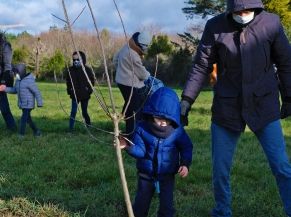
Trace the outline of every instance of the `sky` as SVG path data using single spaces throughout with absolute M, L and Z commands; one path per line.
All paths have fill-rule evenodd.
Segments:
M 186 6 L 183 0 L 115 0 L 120 12 L 127 32 L 130 33 L 143 29 L 144 27 L 153 26 L 166 33 L 181 33 L 187 30 L 196 20 L 187 20 L 181 9 Z M 52 26 L 56 26 L 60 28 L 64 27 L 64 22 L 51 15 L 53 14 L 60 18 L 65 19 L 64 12 L 61 0 L 0 0 L 0 15 L 1 13 L 0 25 L 19 24 L 23 24 L 23 27 L 7 29 L 6 32 L 11 33 L 17 33 L 25 31 L 36 35 L 47 30 Z M 117 12 L 113 0 L 89 0 L 99 29 L 105 28 L 116 33 L 122 33 L 123 29 Z M 86 0 L 65 0 L 65 4 L 67 8 L 69 18 L 71 22 L 78 16 L 85 6 L 85 10 L 72 27 L 76 30 L 84 30 L 93 31 L 94 27 L 89 8 Z

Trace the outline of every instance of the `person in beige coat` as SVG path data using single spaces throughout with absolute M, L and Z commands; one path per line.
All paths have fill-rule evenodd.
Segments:
M 125 102 L 124 101 L 123 112 L 130 99 L 130 101 L 130 102 L 125 114 L 126 122 L 126 134 L 130 139 L 130 136 L 134 130 L 135 122 L 139 119 L 140 113 L 139 111 L 141 106 L 145 99 L 146 91 L 144 81 L 148 79 L 150 75 L 149 71 L 145 67 L 142 62 L 142 57 L 146 52 L 149 45 L 152 39 L 151 35 L 147 32 L 135 32 L 129 40 L 115 55 L 113 59 L 114 64 L 116 69 L 116 75 L 115 80 L 120 90 Z M 131 100 L 130 97 L 132 89 L 132 95 Z

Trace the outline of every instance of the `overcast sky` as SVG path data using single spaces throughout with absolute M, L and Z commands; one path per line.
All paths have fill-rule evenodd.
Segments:
M 185 6 L 184 0 L 115 0 L 118 6 L 124 21 L 125 27 L 128 33 L 131 33 L 142 28 L 144 26 L 157 26 L 164 32 L 171 33 L 183 32 L 195 21 L 191 20 L 187 20 L 181 9 Z M 0 15 L 1 13 L 0 25 L 9 24 L 24 24 L 24 27 L 16 29 L 8 29 L 7 32 L 15 33 L 24 31 L 25 30 L 32 34 L 38 34 L 49 29 L 50 26 L 64 27 L 64 23 L 53 17 L 52 14 L 64 19 L 63 9 L 61 0 L 0 0 Z M 122 29 L 118 15 L 114 5 L 113 0 L 90 0 L 98 27 L 101 29 L 106 28 L 111 31 L 118 32 L 122 32 Z M 80 29 L 93 30 L 93 24 L 89 10 L 85 0 L 67 0 L 65 1 L 71 22 L 75 19 L 81 11 L 84 6 L 86 6 L 85 10 L 74 26 L 75 29 Z

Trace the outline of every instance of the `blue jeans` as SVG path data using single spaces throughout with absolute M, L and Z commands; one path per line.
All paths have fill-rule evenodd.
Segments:
M 36 134 L 38 130 L 36 126 L 33 122 L 31 118 L 31 115 L 30 114 L 32 109 L 22 109 L 22 116 L 20 122 L 19 133 L 20 135 L 24 135 L 25 134 L 26 124 L 27 122 L 33 131 L 35 135 Z
M 155 193 L 155 184 L 154 180 L 144 179 L 146 178 L 139 177 L 138 180 L 137 192 L 136 194 L 135 201 L 133 206 L 134 216 L 137 217 L 147 217 L 150 206 L 151 200 Z M 173 217 L 175 212 L 173 199 L 173 195 L 175 179 L 174 176 L 167 176 L 159 181 L 160 188 L 159 199 L 160 203 L 157 217 Z
M 0 110 L 4 120 L 6 124 L 6 127 L 11 130 L 15 130 L 16 128 L 16 124 L 12 114 L 10 108 L 7 96 L 8 95 L 4 92 L 0 92 Z
M 214 195 L 216 204 L 212 212 L 212 217 L 232 217 L 231 206 L 230 172 L 232 164 L 233 157 L 238 139 L 241 133 L 233 131 L 212 123 L 211 127 L 212 139 L 212 156 L 213 178 Z M 255 134 L 263 148 L 274 176 L 275 176 L 280 195 L 283 202 L 284 208 L 287 215 L 291 216 L 291 166 L 286 152 L 284 139 L 281 126 L 279 120 L 270 123 L 262 129 L 255 132 Z
M 75 118 L 77 113 L 78 107 L 78 102 L 76 100 L 72 99 L 71 110 L 69 125 L 69 129 L 72 130 L 74 128 Z M 88 111 L 87 111 L 89 99 L 84 100 L 80 101 L 82 113 L 82 115 L 85 121 L 86 125 L 91 125 L 90 116 L 89 118 Z

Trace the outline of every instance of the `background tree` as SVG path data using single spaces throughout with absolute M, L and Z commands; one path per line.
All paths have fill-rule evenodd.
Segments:
M 27 46 L 23 45 L 22 47 L 14 49 L 13 52 L 12 63 L 14 64 L 23 62 L 21 63 L 27 63 L 30 54 L 29 49 Z
M 169 55 L 171 54 L 173 50 L 173 46 L 170 42 L 169 37 L 166 35 L 157 35 L 159 36 L 154 36 L 150 47 L 149 46 L 147 57 L 152 58 L 150 57 L 154 57 L 159 54 Z
M 283 24 L 287 35 L 289 39 L 290 42 L 291 40 L 291 1 L 289 0 L 279 0 L 281 1 L 275 0 L 266 0 L 264 1 L 266 9 L 271 12 L 273 12 L 279 15 Z
M 60 50 L 56 50 L 53 56 L 49 58 L 44 58 L 43 63 L 41 66 L 42 68 L 43 73 L 41 74 L 40 75 L 41 78 L 52 78 L 54 77 L 54 73 L 56 73 L 56 75 L 61 75 L 63 78 L 63 74 L 62 73 L 65 67 L 65 59 L 61 51 Z

